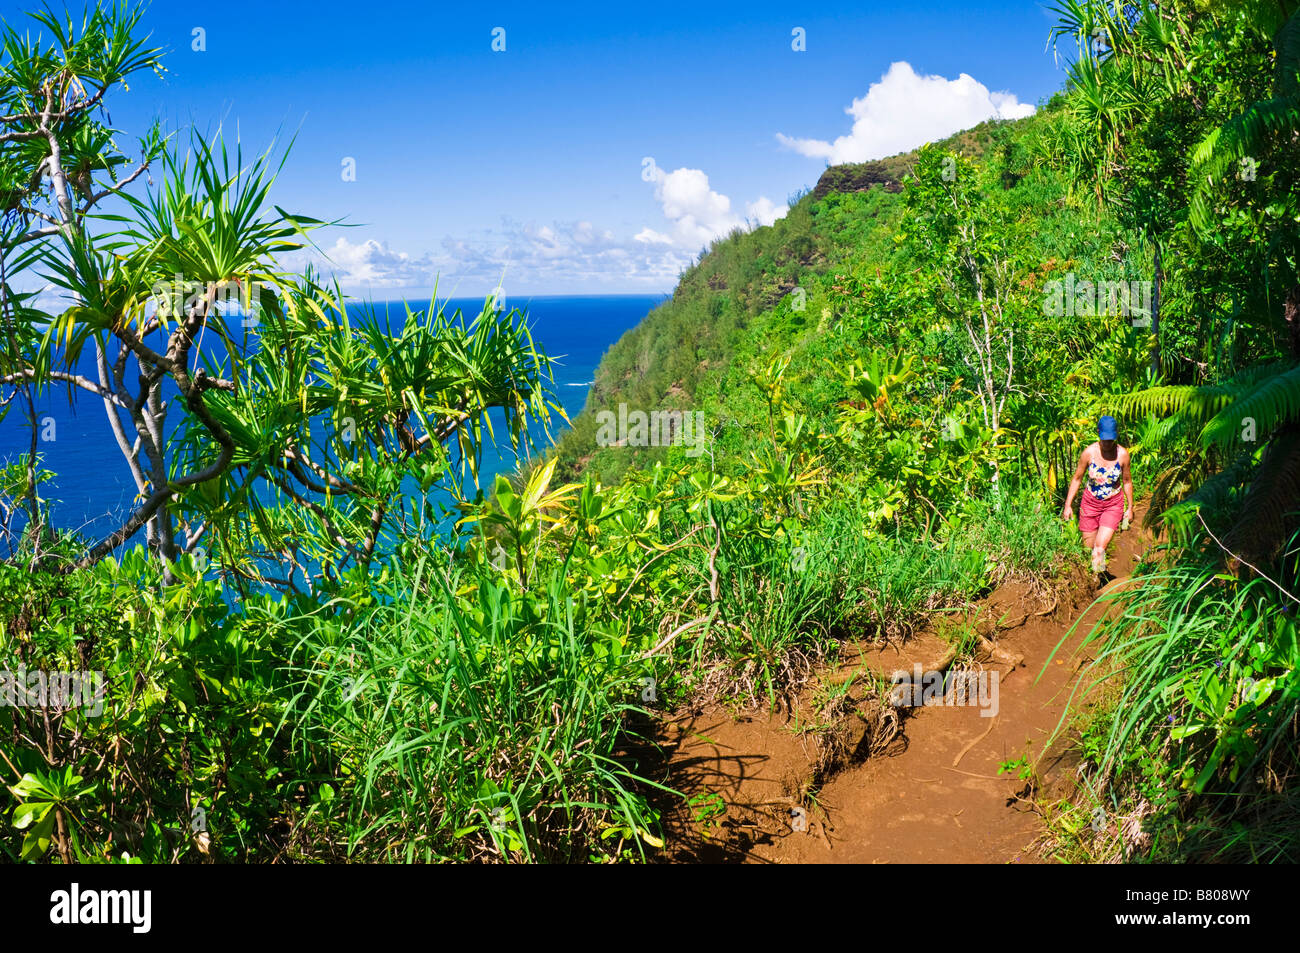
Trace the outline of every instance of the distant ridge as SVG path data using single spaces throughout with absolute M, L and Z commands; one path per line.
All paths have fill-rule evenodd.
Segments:
M 859 163 L 847 163 L 828 167 L 822 174 L 812 192 L 813 198 L 819 200 L 832 193 L 844 194 L 867 191 L 878 184 L 888 192 L 901 192 L 902 182 L 916 159 L 917 151 L 913 150 L 885 158 Z M 937 143 L 940 148 L 956 151 L 971 158 L 983 156 L 996 126 L 1005 124 L 1008 120 L 988 120 L 970 129 L 961 131 Z

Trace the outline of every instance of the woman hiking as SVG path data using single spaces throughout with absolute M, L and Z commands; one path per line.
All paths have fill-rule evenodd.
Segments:
M 1117 423 L 1113 416 L 1101 416 L 1098 425 L 1098 441 L 1085 448 L 1080 456 L 1062 512 L 1062 519 L 1069 521 L 1073 519 L 1073 502 L 1086 474 L 1087 485 L 1080 500 L 1079 528 L 1085 548 L 1091 549 L 1093 571 L 1101 573 L 1106 569 L 1106 548 L 1122 521 L 1127 525 L 1133 514 L 1133 489 L 1131 477 L 1129 452 L 1117 442 Z

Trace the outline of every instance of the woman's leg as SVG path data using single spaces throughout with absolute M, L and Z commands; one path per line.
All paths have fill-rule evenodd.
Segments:
M 1100 534 L 1105 532 L 1104 528 L 1083 534 L 1083 543 L 1090 556 L 1090 563 L 1093 570 L 1099 572 L 1103 570 L 1105 561 L 1104 548 L 1098 541 Z
M 1115 533 L 1115 529 L 1107 525 L 1100 525 L 1095 534 L 1095 541 L 1094 546 L 1103 550 L 1107 548 Z
M 1103 511 L 1096 516 L 1096 530 L 1092 558 L 1092 567 L 1095 571 L 1104 572 L 1106 567 L 1106 551 L 1122 519 L 1123 501 L 1121 497 L 1115 496 L 1105 504 Z
M 1094 571 L 1101 572 L 1104 568 L 1104 548 L 1099 548 L 1098 535 L 1102 528 L 1099 524 L 1098 505 L 1086 489 L 1080 502 L 1079 525 L 1084 546 L 1090 552 L 1091 560 L 1091 565 Z

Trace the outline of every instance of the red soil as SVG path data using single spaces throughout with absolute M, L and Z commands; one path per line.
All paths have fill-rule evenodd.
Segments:
M 948 644 L 929 631 L 899 646 L 871 646 L 845 651 L 839 666 L 822 672 L 804 692 L 793 712 L 737 714 L 717 706 L 698 714 L 680 713 L 666 721 L 661 739 L 668 756 L 668 784 L 689 797 L 668 809 L 666 853 L 670 861 L 801 863 L 1042 863 L 1032 845 L 1044 831 L 1041 818 L 1030 809 L 1027 785 L 1014 771 L 999 776 L 999 764 L 1029 755 L 1043 788 L 1055 793 L 1069 791 L 1077 762 L 1066 731 L 1046 753 L 1043 744 L 1057 728 L 1089 654 L 1077 650 L 1095 616 L 1096 576 L 1088 574 L 1055 595 L 1036 592 L 1023 582 L 1004 585 L 978 604 L 981 626 L 1004 652 L 1024 657 L 1018 666 L 986 660 L 983 668 L 999 673 L 996 717 L 982 717 L 978 705 L 907 708 L 900 735 L 883 749 L 870 754 L 850 736 L 851 753 L 826 778 L 817 778 L 818 745 L 798 728 L 809 723 L 816 682 L 832 682 L 863 666 L 884 674 L 937 660 Z M 1125 578 L 1149 541 L 1137 530 L 1140 512 L 1132 530 L 1118 534 L 1111 548 L 1110 573 Z M 1052 654 L 1082 611 L 1084 619 L 1060 650 Z M 852 715 L 847 720 L 861 736 L 864 722 Z

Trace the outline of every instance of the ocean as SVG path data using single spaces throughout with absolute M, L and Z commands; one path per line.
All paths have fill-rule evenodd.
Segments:
M 54 523 L 61 529 L 77 530 L 89 539 L 98 539 L 117 528 L 130 510 L 137 491 L 107 423 L 103 406 L 93 395 L 77 390 L 70 405 L 66 387 L 61 386 L 40 398 L 37 413 L 42 438 L 38 444 L 42 466 L 57 476 L 41 488 L 42 497 L 53 502 Z M 510 299 L 508 306 L 526 312 L 534 339 L 554 360 L 555 396 L 571 419 L 582 410 L 599 361 L 608 348 L 668 296 L 659 295 L 550 296 Z M 18 400 L 0 423 L 0 466 L 16 461 L 28 449 L 31 433 Z M 495 473 L 513 471 L 518 463 L 511 452 L 497 453 L 487 447 L 481 464 L 480 483 L 488 491 Z M 479 314 L 484 299 L 448 299 L 448 313 L 458 308 L 468 317 Z M 404 312 L 401 302 L 376 303 L 376 310 L 387 308 L 395 323 Z M 93 361 L 84 356 L 79 371 L 94 380 Z M 565 425 L 556 417 L 552 431 L 558 435 Z M 144 541 L 143 531 L 128 543 L 128 548 Z M 427 301 L 411 300 L 412 308 L 426 307 Z

